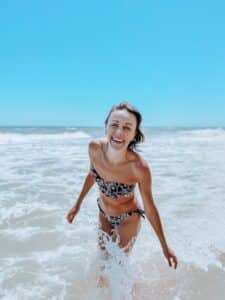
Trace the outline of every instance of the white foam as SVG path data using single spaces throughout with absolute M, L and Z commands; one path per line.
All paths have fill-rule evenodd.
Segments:
M 90 138 L 90 135 L 85 132 L 81 131 L 71 133 L 67 132 L 52 134 L 33 134 L 9 133 L 0 133 L 0 144 L 28 143 L 32 142 L 41 141 L 54 141 L 73 140 L 77 140 L 86 138 Z
M 137 299 L 168 300 L 188 299 L 189 294 L 194 299 L 202 300 L 195 285 L 206 277 L 216 286 L 225 276 L 224 263 L 225 242 L 221 228 L 225 228 L 224 212 L 225 208 L 225 187 L 223 177 L 225 172 L 224 141 L 224 129 L 202 129 L 198 130 L 164 131 L 160 134 L 148 135 L 141 154 L 145 157 L 151 167 L 153 179 L 153 195 L 161 217 L 165 234 L 170 247 L 175 251 L 179 260 L 178 271 L 170 269 L 161 249 L 157 236 L 147 219 L 142 220 L 142 228 L 129 261 L 115 244 L 109 243 L 108 250 L 112 255 L 112 259 L 106 262 L 104 275 L 109 279 L 110 289 L 97 289 L 95 279 L 99 262 L 97 254 L 97 240 L 98 212 L 96 202 L 98 190 L 96 185 L 86 197 L 79 214 L 71 225 L 66 222 L 66 214 L 78 196 L 89 167 L 87 148 L 88 140 L 78 138 L 75 145 L 70 143 L 73 132 L 62 134 L 24 134 L 12 136 L 19 139 L 17 148 L 6 142 L 0 149 L 1 174 L 0 179 L 0 238 L 4 245 L 0 249 L 1 264 L 0 269 L 0 294 L 2 298 L 27 299 L 72 299 L 78 292 L 81 299 L 119 299 L 123 296 L 128 299 L 135 285 Z M 29 137 L 35 137 L 38 142 L 35 148 L 29 144 Z M 54 140 L 54 144 L 46 142 L 58 136 L 59 140 Z M 28 278 L 37 278 L 32 283 Z M 139 192 L 137 192 L 140 202 L 142 202 Z M 33 292 L 29 289 L 32 284 Z M 56 275 L 52 280 L 52 275 Z

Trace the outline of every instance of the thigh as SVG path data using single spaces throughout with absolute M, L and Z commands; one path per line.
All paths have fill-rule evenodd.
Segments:
M 98 230 L 99 228 L 98 237 L 98 243 L 101 250 L 105 250 L 104 239 L 105 238 L 112 236 L 113 233 L 112 228 L 109 222 L 108 221 L 100 211 L 99 213 L 99 225 Z
M 118 226 L 116 230 L 119 237 L 120 243 L 119 241 L 119 246 L 124 249 L 125 253 L 129 253 L 129 252 L 132 248 L 135 242 L 137 236 L 140 230 L 141 226 L 141 217 L 139 214 L 135 213 L 133 213 L 129 218 L 124 221 Z

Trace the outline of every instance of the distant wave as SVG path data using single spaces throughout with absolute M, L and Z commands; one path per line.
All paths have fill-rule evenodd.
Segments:
M 176 140 L 189 142 L 193 141 L 206 141 L 211 142 L 216 141 L 225 142 L 225 129 L 221 128 L 204 128 L 200 129 L 189 129 L 181 130 L 177 131 L 176 138 Z
M 15 133 L 0 133 L 0 144 L 22 143 L 24 143 L 32 141 L 45 141 L 43 140 L 50 141 L 65 140 L 90 138 L 91 136 L 85 132 L 83 131 L 79 131 L 75 132 L 66 132 L 51 134 L 41 134 L 39 133 L 35 134 L 33 133 L 29 134 Z
M 64 129 L 69 130 L 76 130 L 78 128 L 74 127 L 67 127 Z
M 225 133 L 225 129 L 220 127 L 216 128 L 205 128 L 189 130 L 185 130 L 184 132 L 192 135 L 200 135 L 204 136 L 213 135 L 220 135 L 220 134 L 224 135 Z

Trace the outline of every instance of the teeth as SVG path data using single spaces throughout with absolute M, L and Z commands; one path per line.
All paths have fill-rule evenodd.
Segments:
M 120 142 L 118 143 L 124 142 L 122 140 L 114 139 L 115 138 L 111 139 L 116 142 Z

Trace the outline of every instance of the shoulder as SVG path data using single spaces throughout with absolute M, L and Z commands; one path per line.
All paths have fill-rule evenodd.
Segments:
M 151 181 L 151 171 L 150 167 L 148 163 L 140 154 L 136 153 L 135 154 L 136 158 L 134 163 L 133 166 L 135 174 L 136 174 L 137 180 L 139 183 L 148 180 L 146 181 Z
M 100 140 L 98 139 L 93 139 L 95 140 L 91 140 L 88 145 L 88 150 L 93 151 L 97 149 L 98 147 L 99 149 L 100 144 Z
M 90 141 L 88 145 L 88 152 L 90 157 L 92 157 L 96 156 L 97 153 L 98 155 L 99 150 L 101 150 L 102 145 L 104 142 L 104 140 L 100 139 L 94 139 Z

